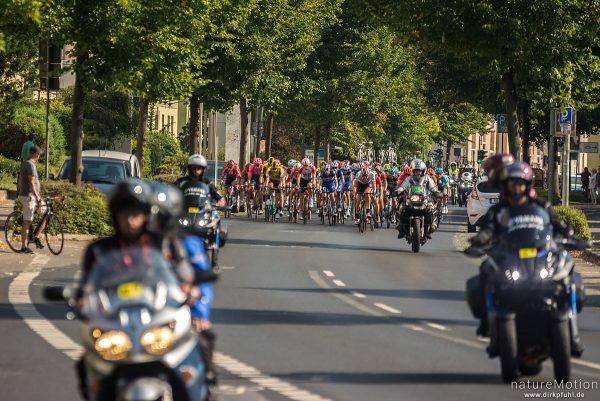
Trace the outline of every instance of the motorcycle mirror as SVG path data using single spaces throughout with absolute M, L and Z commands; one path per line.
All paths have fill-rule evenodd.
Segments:
M 194 277 L 193 284 L 195 285 L 214 282 L 218 280 L 219 276 L 219 275 L 212 271 L 204 271 L 200 272 L 196 272 Z
M 68 299 L 68 291 L 65 287 L 61 286 L 46 286 L 43 290 L 43 295 L 46 300 L 51 301 L 64 301 Z

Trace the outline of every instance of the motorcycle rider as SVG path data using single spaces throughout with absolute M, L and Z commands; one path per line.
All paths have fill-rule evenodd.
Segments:
M 460 171 L 457 166 L 457 164 L 454 160 L 450 163 L 450 167 L 448 169 L 448 175 L 449 177 L 455 179 L 453 180 L 457 180 L 460 173 Z
M 82 275 L 76 293 L 76 304 L 78 309 L 83 308 L 83 289 L 88 280 L 91 269 L 102 256 L 112 251 L 120 250 L 124 252 L 129 248 L 142 247 L 154 248 L 160 250 L 172 266 L 181 283 L 181 288 L 189 294 L 194 275 L 193 270 L 188 262 L 185 250 L 181 242 L 173 236 L 160 234 L 150 231 L 148 227 L 151 211 L 151 188 L 140 180 L 129 180 L 118 184 L 113 189 L 108 200 L 111 219 L 116 234 L 97 240 L 88 246 L 84 254 L 82 269 Z M 76 369 L 79 380 L 79 389 L 83 399 L 88 399 L 86 372 L 83 357 L 76 364 Z
M 183 191 L 190 186 L 194 185 L 199 181 L 208 185 L 210 189 L 210 193 L 212 200 L 216 203 L 217 207 L 221 207 L 225 206 L 225 200 L 219 193 L 214 184 L 209 178 L 204 176 L 204 172 L 208 164 L 206 159 L 203 155 L 197 154 L 192 154 L 187 162 L 188 176 L 180 177 L 174 184 Z
M 438 189 L 442 194 L 442 213 L 444 214 L 448 213 L 447 202 L 448 202 L 449 180 L 448 176 L 445 175 L 442 168 L 438 167 L 435 171 L 437 178 Z
M 412 172 L 412 175 L 407 177 L 400 186 L 398 190 L 401 193 L 409 191 L 413 185 L 418 185 L 423 186 L 428 193 L 436 193 L 437 189 L 436 185 L 432 178 L 426 174 L 427 168 L 426 163 L 419 159 L 416 159 L 411 162 L 410 168 Z M 402 210 L 398 224 L 396 228 L 398 231 L 398 238 L 403 238 L 406 234 L 404 231 L 404 219 L 406 212 L 403 208 Z M 427 238 L 431 239 L 434 231 L 432 223 L 430 232 L 427 233 Z
M 493 246 L 494 240 L 507 231 L 514 218 L 511 218 L 521 212 L 531 214 L 531 206 L 535 207 L 535 214 L 542 216 L 546 216 L 552 227 L 554 233 L 566 238 L 573 237 L 573 230 L 563 222 L 546 201 L 535 199 L 531 196 L 531 190 L 533 183 L 533 173 L 531 167 L 525 162 L 514 162 L 503 167 L 499 174 L 499 182 L 501 195 L 500 202 L 490 208 L 479 233 L 470 239 L 471 245 L 475 247 Z M 573 355 L 579 356 L 583 351 L 577 328 L 572 328 L 571 346 Z M 482 308 L 483 312 L 477 332 L 478 335 L 485 336 L 489 335 L 487 308 Z M 487 279 L 483 263 L 480 267 L 480 300 L 485 306 L 485 291 Z M 488 351 L 491 357 L 497 354 L 496 344 L 490 344 Z M 569 323 L 574 324 L 573 320 Z M 465 252 L 469 252 L 469 248 Z

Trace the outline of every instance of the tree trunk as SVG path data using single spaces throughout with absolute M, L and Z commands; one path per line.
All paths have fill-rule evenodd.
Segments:
M 147 98 L 143 97 L 140 99 L 138 128 L 136 144 L 136 155 L 138 159 L 140 166 L 140 171 L 143 178 L 144 171 L 144 159 L 147 142 L 147 133 L 148 111 L 149 103 Z
M 446 160 L 448 167 L 450 163 L 451 150 L 452 144 L 452 143 L 449 139 L 446 144 Z
M 84 107 L 86 94 L 82 81 L 81 73 L 76 73 L 73 104 L 71 130 L 71 159 L 70 182 L 77 186 L 81 186 L 82 182 L 83 165 L 82 162 L 82 151 L 84 134 L 83 130 L 84 118 Z M 79 55 L 77 58 L 77 63 L 82 64 L 88 56 Z
M 508 137 L 509 151 L 517 158 L 519 158 L 519 124 L 517 111 L 518 99 L 513 77 L 513 71 L 512 68 L 502 75 L 502 85 L 506 108 L 508 132 Z
M 318 165 L 318 157 L 321 139 L 321 135 L 320 126 L 316 125 L 315 129 L 314 146 L 314 162 L 315 166 Z
M 246 156 L 246 151 L 248 139 L 248 132 L 247 128 L 248 122 L 248 118 L 247 103 L 246 99 L 241 99 L 239 104 L 240 108 L 241 135 L 240 138 L 240 149 L 239 164 L 242 168 L 246 165 L 247 161 Z
M 273 113 L 269 113 L 267 117 L 266 128 L 266 135 L 265 148 L 266 158 L 272 157 L 271 156 L 272 137 L 273 133 L 273 123 L 274 117 Z
M 523 155 L 522 160 L 530 164 L 530 145 L 531 127 L 531 123 L 529 114 L 530 110 L 530 105 L 528 100 L 524 100 L 521 104 L 521 112 L 523 125 L 522 138 L 522 151 Z
M 197 94 L 193 94 L 190 98 L 190 116 L 189 149 L 192 154 L 200 153 L 200 149 L 199 142 L 201 126 L 200 125 L 200 105 L 199 98 Z
M 330 144 L 331 124 L 327 123 L 325 127 L 324 149 L 325 156 L 325 160 L 328 164 L 330 161 L 330 148 L 331 148 Z

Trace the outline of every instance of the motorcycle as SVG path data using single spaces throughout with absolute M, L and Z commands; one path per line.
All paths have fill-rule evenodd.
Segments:
M 437 209 L 432 200 L 431 195 L 423 185 L 424 181 L 424 177 L 413 177 L 413 184 L 404 196 L 403 205 L 401 211 L 401 217 L 400 224 L 402 224 L 405 237 L 407 241 L 411 246 L 413 252 L 418 253 L 420 249 L 427 241 L 428 235 L 437 229 L 437 216 L 436 218 Z
M 470 256 L 489 255 L 482 267 L 487 278 L 485 285 L 480 282 L 480 275 L 467 280 L 467 300 L 474 317 L 482 318 L 486 307 L 491 342 L 488 351 L 491 357 L 499 355 L 502 377 L 505 382 L 513 382 L 520 376 L 536 375 L 541 371 L 543 361 L 552 358 L 556 381 L 569 381 L 571 372 L 571 355 L 579 356 L 578 341 L 577 315 L 582 309 L 584 298 L 584 290 L 581 276 L 574 271 L 574 263 L 566 250 L 584 249 L 589 246 L 589 242 L 575 239 L 552 239 L 551 229 L 547 226 L 542 229 L 529 228 L 508 233 L 490 248 L 469 247 L 466 252 Z M 485 306 L 481 301 L 481 290 L 485 295 Z
M 185 215 L 180 221 L 180 227 L 185 230 L 199 236 L 203 240 L 207 254 L 210 260 L 211 266 L 214 272 L 219 272 L 218 258 L 220 248 L 224 246 L 227 240 L 228 228 L 227 223 L 221 220 L 218 210 L 211 200 L 209 187 L 205 184 L 199 181 L 195 186 L 184 189 L 184 199 Z
M 458 179 L 456 176 L 451 176 L 449 179 L 449 187 L 450 193 L 449 195 L 450 201 L 452 205 L 457 205 Z
M 66 301 L 74 313 L 83 321 L 83 366 L 88 399 L 97 401 L 114 400 L 206 400 L 208 388 L 204 379 L 205 367 L 202 361 L 197 336 L 191 325 L 191 315 L 187 296 L 182 290 L 170 265 L 160 251 L 146 247 L 140 247 L 103 253 L 93 267 L 83 290 L 83 306 L 77 307 L 73 289 L 62 287 L 46 287 L 43 292 L 46 299 L 54 301 Z M 212 274 L 196 277 L 195 283 L 212 281 L 217 276 Z
M 469 195 L 472 191 L 474 187 L 474 184 L 472 180 L 461 180 L 460 183 L 457 188 L 457 199 L 459 207 L 466 206 L 467 202 L 467 199 Z

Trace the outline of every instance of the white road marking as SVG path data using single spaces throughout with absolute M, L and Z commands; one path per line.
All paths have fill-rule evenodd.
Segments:
M 222 270 L 233 270 L 237 268 L 236 266 L 220 266 L 218 267 Z
M 410 325 L 407 324 L 403 326 L 411 330 L 416 331 L 423 331 L 423 328 L 418 326 Z
M 323 271 L 324 274 L 329 277 L 334 277 L 335 275 L 334 273 L 328 270 Z
M 402 312 L 399 310 L 382 303 L 375 303 L 374 305 L 377 307 L 393 314 L 399 314 Z
M 579 359 L 571 359 L 571 362 L 578 365 L 587 367 L 593 369 L 600 370 L 600 364 L 583 360 Z
M 352 291 L 351 294 L 356 297 L 359 298 L 363 299 L 366 298 L 366 295 L 363 294 L 355 291 Z
M 17 313 L 31 329 L 53 347 L 61 351 L 72 360 L 78 360 L 83 352 L 83 347 L 74 341 L 46 319 L 35 307 L 29 295 L 29 288 L 32 282 L 40 273 L 40 267 L 48 262 L 41 259 L 35 260 L 30 265 L 38 267 L 33 271 L 26 271 L 19 274 L 10 284 L 8 297 L 10 302 Z M 263 373 L 254 367 L 243 363 L 234 358 L 219 352 L 215 352 L 214 359 L 217 365 L 231 373 L 246 379 L 258 385 L 294 401 L 332 401 L 329 399 L 300 388 L 292 384 Z
M 423 323 L 430 327 L 443 331 L 446 331 L 447 329 L 445 326 L 438 324 L 430 322 L 424 321 L 423 322 Z
M 380 317 L 385 316 L 384 314 L 363 304 L 358 302 L 346 295 L 338 292 L 332 287 L 323 280 L 317 271 L 309 271 L 309 275 L 312 280 L 320 287 L 331 291 L 331 295 L 361 311 L 370 315 Z
M 333 280 L 333 282 L 336 286 L 341 287 L 345 287 L 346 285 L 343 281 L 339 280 Z

